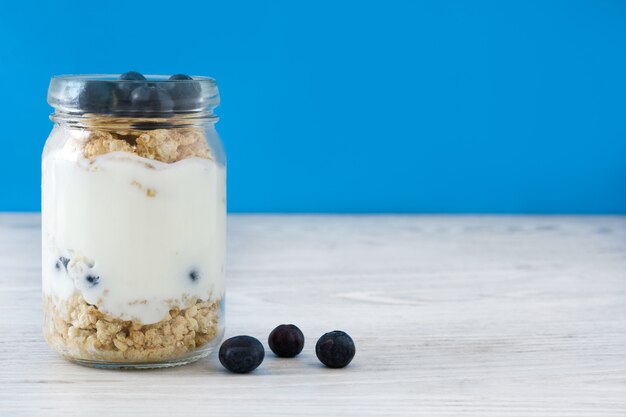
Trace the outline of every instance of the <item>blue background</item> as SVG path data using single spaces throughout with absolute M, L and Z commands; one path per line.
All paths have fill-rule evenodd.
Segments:
M 51 125 L 45 98 L 50 75 L 66 73 L 117 73 L 132 69 L 146 73 L 187 73 L 215 76 L 222 94 L 219 126 L 229 158 L 229 210 L 239 212 L 383 212 L 626 213 L 626 5 L 619 1 L 412 1 L 204 2 L 143 2 L 130 0 L 122 2 L 3 2 L 0 16 L 2 162 L 0 166 L 0 210 L 39 210 L 40 152 Z

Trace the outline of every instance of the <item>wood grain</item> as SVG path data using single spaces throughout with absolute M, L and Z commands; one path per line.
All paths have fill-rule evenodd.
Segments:
M 222 370 L 215 356 L 185 367 L 150 371 L 110 371 L 85 368 L 65 362 L 47 347 L 41 336 L 39 215 L 31 214 L 0 214 L 0 348 L 4 361 L 0 369 L 0 416 L 122 416 L 135 414 L 155 416 L 268 415 L 279 416 L 412 415 L 435 416 L 626 416 L 626 217 L 260 216 L 230 216 L 227 297 L 227 335 L 251 334 L 264 342 L 274 325 L 293 322 L 301 327 L 308 339 L 303 354 L 295 359 L 277 359 L 269 352 L 263 365 L 252 375 L 231 375 Z M 314 355 L 314 342 L 324 331 L 342 329 L 354 336 L 358 352 L 351 366 L 342 370 L 324 369 Z

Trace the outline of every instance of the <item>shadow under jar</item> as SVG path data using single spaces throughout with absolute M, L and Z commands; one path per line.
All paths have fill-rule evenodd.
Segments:
M 42 260 L 44 335 L 51 347 L 69 360 L 94 367 L 150 368 L 182 365 L 208 355 L 220 342 L 224 331 L 226 192 L 225 156 L 214 125 L 217 119 L 212 110 L 220 103 L 215 80 L 205 77 L 148 76 L 145 80 L 126 80 L 114 75 L 53 76 L 48 93 L 48 102 L 55 110 L 51 117 L 54 127 L 46 143 L 42 158 Z

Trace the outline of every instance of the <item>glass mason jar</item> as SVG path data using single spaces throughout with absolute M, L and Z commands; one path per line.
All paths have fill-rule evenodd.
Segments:
M 148 368 L 173 366 L 191 362 L 209 354 L 221 340 L 224 328 L 226 202 L 225 197 L 225 155 L 214 125 L 217 119 L 212 110 L 220 103 L 216 82 L 208 77 L 166 76 L 148 76 L 147 80 L 124 80 L 108 75 L 53 76 L 48 93 L 48 101 L 55 111 L 51 116 L 54 126 L 44 148 L 42 159 L 42 260 L 44 335 L 51 347 L 66 358 L 84 365 L 103 367 Z

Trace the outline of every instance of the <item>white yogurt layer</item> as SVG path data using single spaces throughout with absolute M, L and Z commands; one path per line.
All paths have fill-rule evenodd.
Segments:
M 64 300 L 80 292 L 88 303 L 95 305 L 104 313 L 123 320 L 136 319 L 147 325 L 163 320 L 172 306 L 184 307 L 191 297 L 215 301 L 224 296 L 225 232 L 226 213 L 225 196 L 225 168 L 210 159 L 190 158 L 172 164 L 146 159 L 130 153 L 116 152 L 98 156 L 91 160 L 75 157 L 76 153 L 59 149 L 45 154 L 42 170 L 43 291 Z

